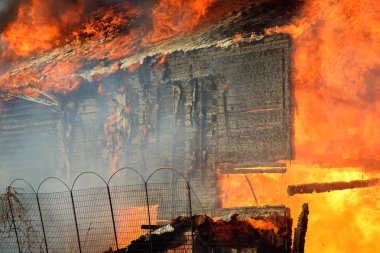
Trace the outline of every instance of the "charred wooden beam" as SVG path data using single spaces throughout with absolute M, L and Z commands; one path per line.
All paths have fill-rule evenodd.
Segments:
M 281 174 L 286 173 L 287 169 L 285 168 L 254 168 L 250 169 L 248 168 L 240 169 L 242 168 L 238 168 L 234 169 L 221 169 L 219 172 L 222 174 L 254 174 L 273 173 L 279 173 Z
M 372 178 L 374 179 L 362 180 L 357 180 L 346 182 L 342 182 L 320 183 L 314 183 L 295 185 L 289 185 L 287 191 L 289 196 L 292 196 L 296 194 L 303 194 L 318 193 L 334 191 L 338 190 L 342 190 L 360 188 L 365 188 L 379 186 L 380 184 L 380 178 Z
M 271 168 L 269 167 L 278 168 L 287 167 L 286 163 L 280 162 L 275 162 L 265 161 L 261 161 L 263 162 L 258 162 L 240 163 L 228 163 L 230 162 L 223 163 L 219 165 L 219 168 L 224 169 L 243 168 L 258 168 L 262 167 Z

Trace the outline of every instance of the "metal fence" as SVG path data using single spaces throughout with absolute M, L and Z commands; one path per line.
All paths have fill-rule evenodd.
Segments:
M 3 217 L 8 215 L 7 222 L 0 231 L 0 252 L 6 253 L 19 252 L 44 252 L 48 253 L 73 252 L 104 252 L 123 248 L 142 235 L 150 233 L 160 225 L 168 224 L 171 220 L 179 216 L 191 216 L 194 212 L 203 214 L 204 211 L 188 180 L 180 173 L 170 168 L 161 168 L 152 173 L 148 178 L 144 179 L 140 173 L 131 168 L 123 168 L 111 176 L 107 181 L 97 174 L 92 172 L 84 172 L 75 179 L 71 188 L 59 178 L 52 177 L 45 179 L 36 190 L 26 180 L 18 179 L 12 182 L 2 206 L 1 210 Z M 104 187 L 81 189 L 76 189 L 78 180 L 89 174 L 93 174 L 103 182 Z M 182 238 L 181 247 L 176 247 L 175 252 L 187 252 L 191 249 L 194 238 L 193 232 L 189 232 Z M 116 174 L 124 170 L 135 178 L 133 184 L 114 185 Z M 62 186 L 67 190 L 51 193 L 47 193 L 40 190 L 49 182 Z M 32 191 L 27 193 L 24 188 L 14 188 L 15 183 L 22 183 Z M 170 177 L 170 181 L 162 184 L 162 177 Z M 169 172 L 163 176 L 162 172 Z

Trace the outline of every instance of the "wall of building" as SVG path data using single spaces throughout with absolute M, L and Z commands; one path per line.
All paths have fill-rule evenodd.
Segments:
M 56 176 L 72 183 L 73 179 L 83 171 L 94 171 L 107 178 L 114 170 L 126 166 L 134 167 L 146 178 L 158 167 L 173 167 L 192 178 L 194 187 L 210 206 L 217 205 L 216 173 L 218 168 L 228 169 L 236 167 L 277 166 L 277 160 L 292 159 L 290 124 L 291 120 L 289 70 L 290 41 L 287 35 L 275 35 L 253 42 L 236 44 L 225 48 L 209 48 L 186 52 L 180 51 L 168 55 L 165 62 L 158 66 L 158 57 L 147 58 L 136 71 L 126 72 L 119 71 L 110 77 L 98 80 L 71 94 L 57 96 L 61 106 L 47 106 L 23 100 L 15 100 L 7 103 L 0 114 L 0 161 L 1 185 L 10 184 L 11 178 L 18 177 L 26 178 L 35 185 L 45 177 Z M 171 182 L 175 188 L 176 176 L 167 173 L 154 176 L 151 180 Z M 84 187 L 97 183 L 95 181 L 83 183 Z

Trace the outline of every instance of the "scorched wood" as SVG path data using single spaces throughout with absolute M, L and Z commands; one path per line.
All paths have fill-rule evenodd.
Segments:
M 289 196 L 292 196 L 296 194 L 303 194 L 318 193 L 334 191 L 338 190 L 342 190 L 360 188 L 365 188 L 379 186 L 380 184 L 380 178 L 372 178 L 374 179 L 362 180 L 357 180 L 346 182 L 342 182 L 320 183 L 315 183 L 296 185 L 289 185 L 287 191 Z

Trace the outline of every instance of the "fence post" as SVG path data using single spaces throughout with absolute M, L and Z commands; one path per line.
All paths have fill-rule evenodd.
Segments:
M 9 197 L 9 192 L 8 190 L 7 199 L 8 201 L 11 214 L 12 221 L 14 228 L 16 236 L 17 243 L 19 251 L 19 253 L 22 253 L 21 248 L 20 242 L 19 239 L 17 230 L 14 217 L 11 201 Z
M 76 213 L 75 208 L 74 200 L 72 190 L 70 190 L 70 194 L 72 203 L 73 211 L 75 223 L 77 235 L 78 243 L 80 253 L 82 253 L 81 243 L 80 241 L 80 237 L 78 225 Z
M 114 215 L 112 202 L 111 197 L 109 186 L 107 183 L 107 189 L 109 200 L 110 207 L 111 211 L 111 213 L 113 225 L 114 234 L 115 238 L 116 246 L 117 250 L 119 250 L 118 243 L 117 233 L 116 228 Z
M 144 182 L 145 189 L 146 195 L 146 200 L 148 216 L 149 228 L 150 239 L 151 249 L 151 253 L 153 252 L 153 245 L 151 233 L 152 231 L 151 221 L 150 212 L 150 207 L 148 193 L 147 182 Z
M 48 250 L 48 246 L 46 236 L 44 224 L 43 220 L 42 215 L 40 204 L 39 198 L 37 192 L 36 195 L 37 201 L 39 213 L 42 227 L 44 239 L 46 251 L 46 253 L 50 252 Z
M 188 201 L 189 207 L 190 223 L 191 232 L 192 248 L 192 252 L 194 252 L 194 231 L 193 227 L 192 210 L 191 193 L 190 183 L 188 182 L 186 182 L 187 186 L 188 193 L 188 197 L 189 203 Z

